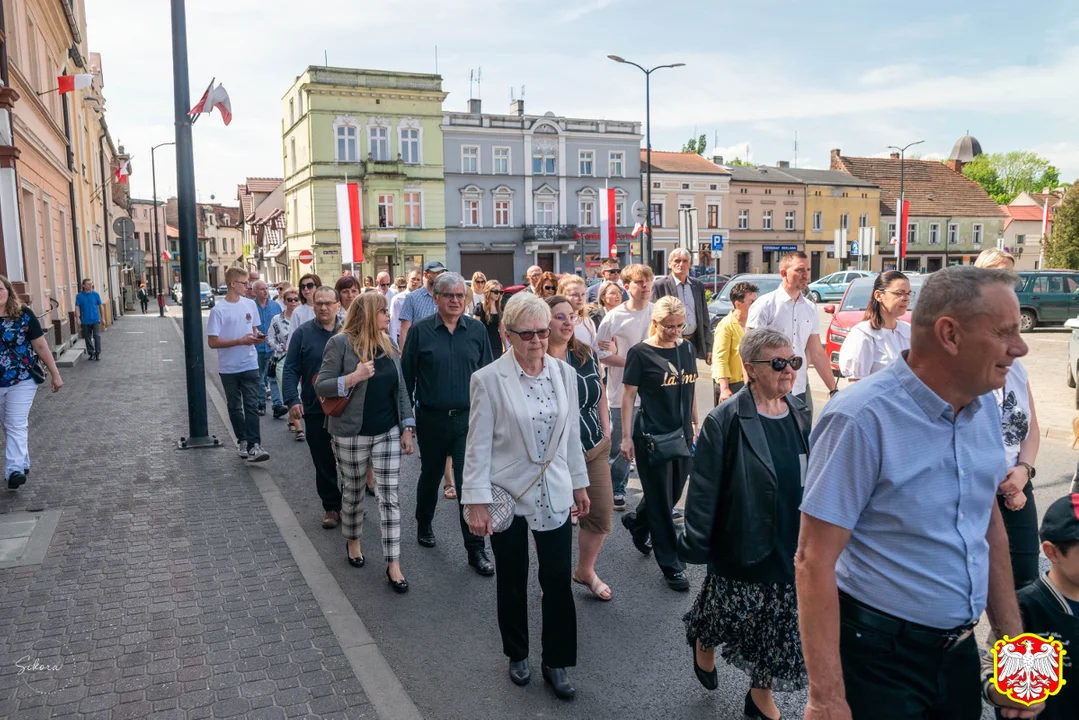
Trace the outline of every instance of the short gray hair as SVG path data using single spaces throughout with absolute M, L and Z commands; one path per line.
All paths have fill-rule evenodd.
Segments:
M 435 295 L 442 295 L 442 294 L 464 286 L 465 282 L 461 275 L 449 271 L 441 273 L 434 281 L 433 286 L 433 291 Z
M 503 311 L 503 321 L 506 328 L 518 329 L 525 323 L 532 321 L 540 321 L 543 327 L 549 326 L 552 317 L 549 305 L 542 299 L 531 293 L 522 291 L 515 294 L 507 303 Z
M 793 349 L 793 344 L 786 334 L 771 328 L 756 328 L 746 332 L 739 346 L 739 354 L 743 363 L 767 359 L 764 355 L 766 350 L 773 349 L 783 349 L 788 348 Z
M 958 319 L 969 319 L 980 313 L 983 287 L 990 284 L 1005 285 L 1014 289 L 1019 279 L 1017 274 L 1010 270 L 1000 269 L 986 269 L 970 266 L 952 266 L 930 274 L 918 293 L 918 300 L 912 315 L 913 328 L 932 329 L 941 317 L 954 317 Z
M 677 256 L 684 256 L 688 261 L 692 261 L 691 255 L 687 249 L 683 248 L 677 248 L 671 252 L 668 258 L 668 264 Z

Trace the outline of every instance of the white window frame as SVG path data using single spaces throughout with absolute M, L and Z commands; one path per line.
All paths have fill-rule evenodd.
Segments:
M 595 150 L 579 150 L 578 157 L 578 173 L 580 177 L 595 177 Z M 588 163 L 588 172 L 585 172 L 585 163 Z
M 940 223 L 929 223 L 929 229 L 928 244 L 934 245 L 936 244 L 940 244 Z
M 469 185 L 461 190 L 462 199 L 461 204 L 462 211 L 461 222 L 461 227 L 482 227 L 483 217 L 482 205 L 483 197 L 483 190 L 475 185 Z M 473 222 L 471 216 L 472 204 L 475 204 L 475 221 Z
M 360 157 L 360 143 L 357 124 L 354 118 L 338 116 L 334 121 L 334 147 L 336 163 L 351 163 L 358 162 Z M 353 135 L 351 139 L 353 154 L 351 158 L 347 156 L 347 152 L 350 140 L 347 132 L 348 128 L 352 130 Z M 340 144 L 344 140 L 346 155 L 344 158 L 340 152 Z
M 295 137 L 291 137 L 290 140 L 290 160 L 291 174 L 295 174 L 297 170 L 296 144 Z
M 815 211 L 813 214 L 813 221 L 812 232 L 823 232 L 823 215 L 822 211 Z
M 907 245 L 913 245 L 918 243 L 918 224 L 913 222 L 908 222 L 907 233 Z
M 719 203 L 706 203 L 706 221 L 707 229 L 718 229 L 721 223 L 720 212 L 721 207 Z M 712 208 L 715 208 L 715 224 L 712 224 Z
M 289 127 L 295 124 L 295 106 L 294 99 L 290 98 L 289 101 L 289 116 L 290 120 L 289 123 Z
M 405 214 L 405 228 L 423 228 L 423 194 L 419 189 L 413 188 L 406 188 L 403 192 L 403 206 Z M 410 211 L 415 209 L 418 222 L 417 224 L 411 224 L 412 214 Z M 409 196 L 415 196 L 417 202 L 413 203 L 409 202 Z
M 533 201 L 534 219 L 534 225 L 556 225 L 560 222 L 559 215 L 559 199 L 558 195 L 551 186 L 545 184 L 534 193 Z M 546 212 L 542 213 L 543 220 L 541 220 L 541 215 L 540 208 L 541 204 L 546 208 L 549 203 L 551 210 L 549 217 Z
M 888 223 L 887 228 L 888 226 L 888 238 L 889 244 L 893 238 L 898 239 L 896 233 L 896 223 Z
M 368 122 L 367 130 L 368 150 L 368 155 L 375 161 L 389 162 L 392 158 L 392 151 L 389 133 L 389 123 L 382 118 L 371 118 Z M 383 139 L 385 142 L 385 147 L 386 153 L 385 157 L 378 157 L 374 151 L 376 146 L 380 146 Z
M 461 172 L 464 174 L 479 174 L 480 170 L 480 148 L 476 145 L 461 145 Z M 468 165 L 465 161 L 470 159 L 474 160 L 475 164 L 474 169 L 469 169 Z M 475 151 L 470 153 L 469 151 Z
M 615 216 L 615 223 L 617 227 L 626 227 L 626 194 L 620 189 L 616 189 Z
M 392 228 L 396 227 L 395 222 L 395 195 L 392 193 L 381 193 L 377 195 L 377 205 L 376 222 L 378 227 Z M 387 208 L 386 219 L 386 225 L 382 226 L 380 214 L 383 207 Z M 384 198 L 388 198 L 388 203 L 383 202 Z
M 608 154 L 608 177 L 625 177 L 625 153 L 621 151 L 610 151 Z M 617 172 L 615 171 L 617 167 Z
M 738 230 L 749 230 L 749 209 L 740 209 L 738 216 Z
M 402 161 L 408 164 L 423 164 L 423 127 L 421 123 L 414 118 L 403 118 L 398 125 L 398 137 L 400 154 L 402 157 Z M 409 159 L 406 155 L 405 148 L 414 142 L 416 151 L 415 158 Z M 405 133 L 416 131 L 416 138 L 410 138 L 406 140 Z
M 507 146 L 497 146 L 492 148 L 492 174 L 501 175 L 508 175 L 512 173 L 512 157 L 511 148 Z M 499 161 L 505 159 L 505 170 L 499 170 Z M 504 158 L 499 155 L 504 152 Z
M 583 227 L 596 227 L 596 205 L 595 198 L 590 196 L 583 196 L 579 198 L 578 207 L 578 211 L 579 225 Z
M 762 212 L 762 230 L 773 230 L 773 210 L 767 210 Z
M 514 217 L 514 202 L 513 204 L 514 191 L 509 187 L 505 185 L 501 185 L 491 191 L 493 198 L 493 227 L 513 227 Z M 498 214 L 498 205 L 501 203 L 507 203 L 508 213 L 505 223 L 499 223 Z
M 540 149 L 538 148 L 533 150 L 532 157 L 533 161 L 532 168 L 532 174 L 550 176 L 557 175 L 558 166 L 557 163 L 557 151 L 553 149 Z M 540 160 L 540 167 L 539 171 L 536 170 L 535 163 L 537 159 Z M 547 170 L 548 161 L 552 164 L 553 169 L 549 172 Z
M 850 228 L 849 222 L 850 218 L 850 214 L 848 212 L 840 213 L 840 230 L 849 230 Z
M 959 225 L 955 223 L 949 223 L 948 228 L 948 244 L 950 245 L 959 243 Z
M 974 245 L 978 245 L 982 244 L 984 237 L 984 225 L 980 223 L 974 223 L 972 227 L 972 242 Z
M 785 231 L 795 231 L 795 219 L 796 221 L 795 211 L 791 210 L 785 212 Z
M 859 217 L 859 228 L 868 228 L 868 213 L 862 213 Z
M 512 227 L 512 199 L 496 197 L 494 200 L 494 227 Z M 503 219 L 499 216 L 504 212 L 505 216 Z

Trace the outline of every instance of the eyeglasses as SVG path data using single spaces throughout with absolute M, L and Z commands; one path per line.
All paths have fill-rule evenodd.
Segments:
M 300 289 L 313 289 L 316 287 L 315 283 L 311 282 L 306 282 L 308 283 L 302 283 L 300 287 L 302 288 Z
M 465 293 L 439 293 L 439 297 L 448 299 L 462 301 L 465 297 Z
M 290 297 L 285 297 L 284 300 L 287 303 L 296 303 L 300 302 L 300 298 L 293 296 L 288 296 Z
M 900 299 L 909 299 L 913 301 L 915 295 L 915 291 L 901 291 L 885 290 L 884 292 L 891 294 L 895 296 Z
M 518 331 L 511 329 L 507 329 L 512 333 L 518 336 L 523 340 L 527 342 L 532 340 L 535 336 L 541 339 L 547 339 L 550 334 L 550 328 L 543 328 L 545 329 L 537 330 Z
M 379 283 L 379 286 L 382 287 L 389 287 L 393 284 L 389 282 L 384 282 L 386 283 Z
M 334 301 L 323 301 L 314 303 L 316 307 L 330 307 L 338 303 L 336 300 Z
M 233 284 L 239 284 L 245 287 L 250 287 L 251 283 L 248 281 L 233 281 Z
M 758 364 L 769 364 L 774 371 L 781 372 L 789 365 L 793 371 L 798 371 L 802 366 L 804 360 L 800 357 L 796 356 L 791 358 L 774 357 L 769 360 L 752 360 L 747 362 Z
M 666 324 L 661 323 L 660 325 L 664 330 L 669 332 L 680 331 L 685 327 L 685 323 L 680 323 L 672 325 Z
M 561 313 L 552 315 L 554 320 L 565 323 L 566 322 L 572 322 L 574 318 L 572 316 Z

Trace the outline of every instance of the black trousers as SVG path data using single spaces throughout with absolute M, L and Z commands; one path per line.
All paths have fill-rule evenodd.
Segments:
M 331 436 L 325 428 L 325 414 L 305 413 L 305 436 L 316 473 L 316 488 L 325 510 L 339 512 L 341 508 L 341 493 L 339 485 L 335 457 L 333 453 Z M 258 385 L 261 400 L 265 398 L 264 386 Z
M 441 496 L 442 481 L 447 457 L 451 457 L 457 497 L 461 497 L 465 448 L 467 437 L 469 416 L 467 410 L 451 416 L 443 411 L 426 410 L 419 408 L 416 412 L 416 429 L 421 461 L 421 469 L 417 491 L 416 519 L 420 528 L 429 527 L 433 521 L 436 507 Z M 462 508 L 459 503 L 455 503 L 465 548 L 469 555 L 485 548 L 483 538 L 472 534 L 463 518 Z
M 89 324 L 82 324 L 81 328 L 85 346 L 88 356 L 99 356 L 101 351 L 100 326 L 100 322 Z
M 676 543 L 676 532 L 671 513 L 684 489 L 691 467 L 691 458 L 681 458 L 659 462 L 650 462 L 648 451 L 642 439 L 634 437 L 634 444 L 637 468 L 643 491 L 643 497 L 629 518 L 630 529 L 636 532 L 648 531 L 651 536 L 654 556 L 661 570 L 666 574 L 685 570 L 686 564 L 677 556 Z
M 260 431 L 260 418 L 257 413 L 259 386 L 259 374 L 257 370 L 250 370 L 239 373 L 220 373 L 220 377 L 226 398 L 229 418 L 238 441 L 245 442 L 247 449 L 261 442 Z
M 576 665 L 577 634 L 575 608 L 571 586 L 572 560 L 572 526 L 568 519 L 562 526 L 554 530 L 533 533 L 539 569 L 539 580 L 542 593 L 542 662 L 552 668 L 572 667 Z M 529 569 L 528 522 L 522 517 L 517 517 L 506 531 L 492 535 L 491 542 L 497 565 L 497 612 L 504 653 L 512 661 L 519 661 L 529 657 L 528 609 L 527 605 Z
M 1035 581 L 1039 574 L 1039 564 L 1040 548 L 1038 512 L 1035 503 L 1032 483 L 1028 482 L 1024 489 L 1026 503 L 1021 510 L 1014 511 L 1007 508 L 1003 497 L 998 495 L 997 500 L 1007 532 L 1015 587 L 1018 590 Z
M 861 622 L 855 617 L 853 601 L 841 594 L 840 654 L 848 704 L 854 720 L 979 720 L 982 710 L 979 654 L 973 633 L 950 650 L 914 638 L 907 632 L 889 633 Z

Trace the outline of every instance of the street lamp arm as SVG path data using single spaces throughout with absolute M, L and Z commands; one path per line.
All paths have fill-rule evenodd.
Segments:
M 674 63 L 672 64 L 668 64 L 657 66 L 648 71 L 649 73 L 659 69 L 668 68 L 674 68 L 681 67 L 685 66 L 685 63 Z

